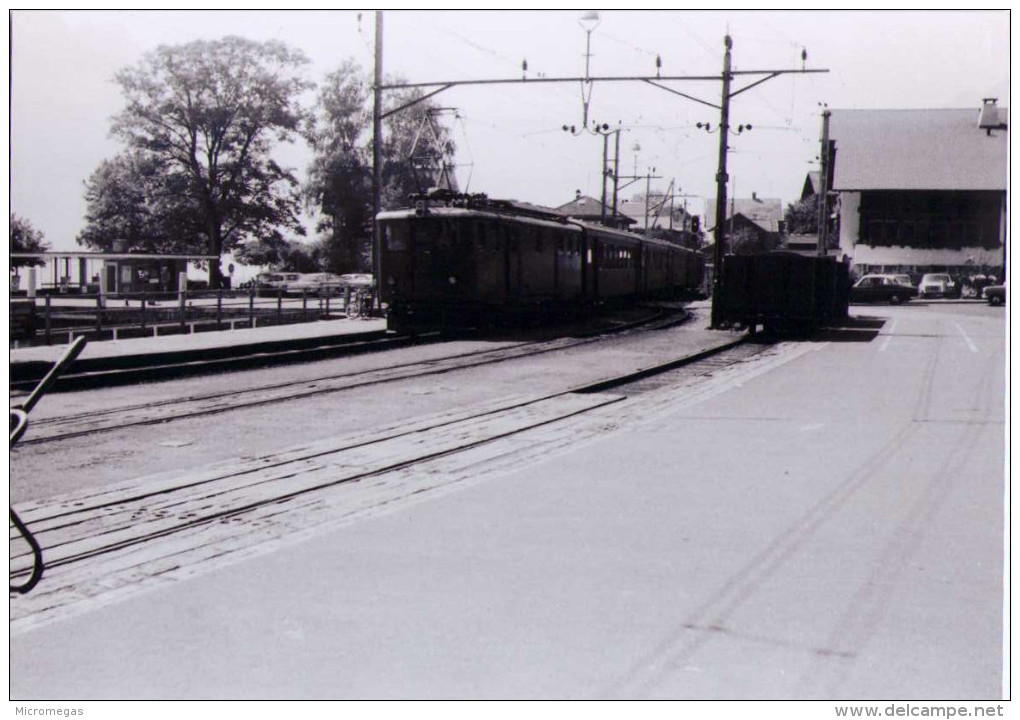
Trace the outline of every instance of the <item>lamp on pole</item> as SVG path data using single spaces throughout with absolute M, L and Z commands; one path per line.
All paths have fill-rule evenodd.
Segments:
M 600 23 L 601 20 L 598 12 L 593 10 L 583 12 L 579 17 L 578 23 L 586 32 L 585 74 L 585 80 L 590 80 L 590 41 L 592 33 Z
M 592 88 L 593 86 L 590 74 L 590 59 L 591 55 L 590 51 L 591 35 L 600 22 L 600 17 L 597 11 L 590 10 L 582 13 L 579 18 L 578 23 L 586 31 L 585 73 L 581 84 L 581 89 L 583 109 L 583 119 L 582 126 L 586 126 L 588 122 L 588 113 Z

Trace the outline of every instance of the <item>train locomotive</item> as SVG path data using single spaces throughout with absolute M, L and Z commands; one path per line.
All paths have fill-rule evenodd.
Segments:
M 704 260 L 701 254 L 678 245 L 570 218 L 550 210 L 512 201 L 492 200 L 483 195 L 446 195 L 416 199 L 414 208 L 380 213 L 377 218 L 381 300 L 388 305 L 388 328 L 398 331 L 516 325 L 582 316 L 604 306 L 649 299 L 667 299 L 698 292 L 703 282 Z

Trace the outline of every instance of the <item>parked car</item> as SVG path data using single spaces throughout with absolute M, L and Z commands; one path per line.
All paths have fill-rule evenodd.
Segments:
M 909 275 L 905 274 L 895 274 L 890 276 L 898 282 L 906 286 L 915 287 L 913 282 Z
M 959 298 L 961 294 L 961 288 L 959 284 L 955 282 L 949 274 L 941 273 L 924 274 L 918 287 L 918 293 L 921 298 L 934 297 Z
M 895 304 L 906 301 L 917 295 L 917 289 L 910 285 L 902 282 L 893 275 L 865 275 L 851 289 L 851 302 L 878 302 L 885 301 Z
M 372 274 L 360 273 L 353 273 L 339 276 L 342 287 L 363 288 L 370 288 L 375 286 L 375 281 Z
M 995 306 L 1004 304 L 1006 300 L 1006 287 L 1005 283 L 1000 285 L 989 285 L 984 287 L 982 291 L 982 297 L 991 305 Z
M 301 294 L 316 294 L 337 293 L 344 285 L 341 276 L 331 273 L 306 273 L 300 275 L 299 279 L 288 284 L 286 292 Z
M 291 284 L 300 280 L 302 274 L 296 273 L 272 272 L 266 272 L 257 274 L 256 281 L 256 288 L 264 288 L 279 289 L 287 292 Z

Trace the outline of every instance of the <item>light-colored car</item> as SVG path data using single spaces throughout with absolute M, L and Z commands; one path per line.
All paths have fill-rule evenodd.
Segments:
M 375 281 L 372 274 L 360 273 L 352 273 L 339 276 L 342 287 L 363 288 L 370 288 L 375 286 Z
M 918 295 L 923 298 L 934 297 L 943 297 L 947 298 L 960 296 L 960 287 L 949 274 L 943 273 L 924 274 L 918 287 Z
M 287 272 L 265 272 L 257 275 L 256 280 L 256 287 L 278 289 L 287 291 L 291 284 L 300 280 L 302 274 Z
M 291 293 L 308 294 L 336 292 L 344 286 L 341 276 L 331 273 L 305 273 L 296 281 L 289 283 L 287 290 Z

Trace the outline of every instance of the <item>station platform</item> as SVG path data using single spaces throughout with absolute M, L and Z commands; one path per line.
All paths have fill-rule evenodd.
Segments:
M 222 331 L 105 341 L 88 344 L 81 355 L 81 359 L 153 355 L 170 352 L 194 352 L 215 348 L 232 347 L 241 349 L 265 343 L 301 339 L 324 339 L 339 336 L 385 330 L 386 319 L 351 320 L 338 319 L 321 321 Z M 66 349 L 67 344 L 10 349 L 10 361 L 12 365 L 29 362 L 56 362 Z
M 386 330 L 386 320 L 380 319 L 340 319 L 267 326 L 251 328 L 114 340 L 88 343 L 71 367 L 73 372 L 93 372 L 121 368 L 135 368 L 197 362 L 247 356 L 295 348 L 308 348 L 342 343 L 356 336 L 380 332 Z M 44 376 L 67 350 L 68 344 L 11 349 L 9 356 L 9 376 L 11 383 L 33 382 Z

